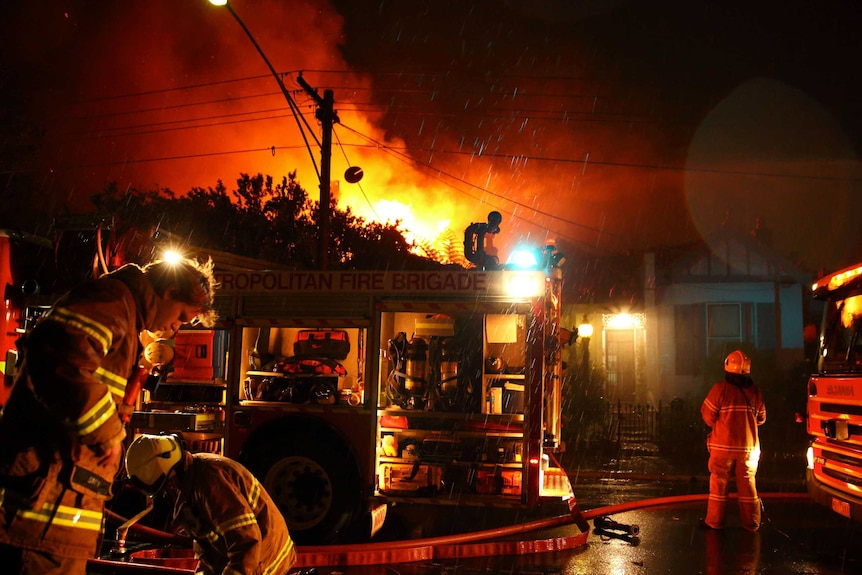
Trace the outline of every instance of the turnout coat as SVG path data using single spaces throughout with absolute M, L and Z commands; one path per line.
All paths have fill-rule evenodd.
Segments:
M 196 557 L 199 561 L 198 574 L 284 575 L 297 562 L 296 550 L 283 517 L 271 497 L 248 469 L 231 459 L 213 454 L 184 452 L 184 462 L 177 469 L 176 484 L 180 492 L 174 511 L 174 527 L 189 534 L 194 540 Z
M 103 524 L 104 501 L 111 497 L 111 488 L 120 462 L 105 466 L 99 464 L 100 458 L 126 437 L 119 411 L 127 382 L 137 367 L 141 349 L 139 334 L 155 315 L 156 293 L 140 267 L 130 264 L 100 278 L 80 285 L 59 300 L 40 321 L 21 345 L 23 359 L 16 374 L 10 396 L 0 415 L 0 543 L 51 553 L 58 556 L 84 558 L 96 555 Z
M 746 385 L 736 385 L 727 381 L 720 381 L 711 388 L 701 407 L 701 414 L 704 421 L 711 429 L 706 443 L 710 453 L 731 459 L 747 459 L 754 454 L 759 458 L 760 446 L 758 427 L 766 421 L 766 408 L 759 388 L 751 382 Z

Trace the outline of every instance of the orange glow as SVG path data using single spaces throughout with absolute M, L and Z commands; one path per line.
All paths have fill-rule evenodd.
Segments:
M 842 325 L 847 328 L 853 327 L 854 319 L 858 318 L 862 310 L 862 296 L 858 295 L 845 299 L 841 317 Z

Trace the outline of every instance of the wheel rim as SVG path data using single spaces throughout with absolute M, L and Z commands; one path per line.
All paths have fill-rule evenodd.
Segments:
M 312 459 L 300 456 L 291 456 L 279 460 L 266 472 L 263 485 L 281 511 L 289 527 L 298 530 L 310 529 L 322 521 L 330 511 L 333 501 L 333 490 L 329 476 L 325 469 Z

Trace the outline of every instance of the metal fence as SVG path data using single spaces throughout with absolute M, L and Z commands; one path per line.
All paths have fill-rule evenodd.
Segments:
M 656 443 L 660 440 L 661 422 L 661 402 L 657 408 L 649 404 L 624 404 L 619 401 L 615 403 L 607 403 L 605 418 L 607 423 L 605 427 L 611 434 L 607 439 L 621 443 Z
M 675 400 L 668 403 L 659 402 L 656 406 L 649 404 L 626 404 L 619 401 L 606 403 L 603 419 L 605 423 L 603 427 L 606 431 L 605 439 L 619 443 L 659 443 L 684 430 L 686 435 L 690 435 L 690 430 L 700 425 L 699 404 L 686 403 L 681 400 Z
M 699 415 L 700 402 L 676 400 L 670 402 L 651 404 L 630 404 L 619 401 L 603 401 L 589 406 L 581 405 L 567 413 L 568 417 L 563 429 L 567 449 L 582 456 L 595 452 L 607 453 L 608 448 L 619 448 L 624 445 L 653 444 L 665 453 L 683 455 L 689 451 L 695 452 L 702 447 L 707 429 Z

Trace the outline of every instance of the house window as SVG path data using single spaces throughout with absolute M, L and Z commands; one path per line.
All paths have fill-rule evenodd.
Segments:
M 704 310 L 702 304 L 675 305 L 675 335 L 674 339 L 675 347 L 675 375 L 693 376 L 699 373 L 701 363 L 705 354 L 703 337 L 705 333 L 704 324 Z
M 735 344 L 743 341 L 742 318 L 742 306 L 737 303 L 721 303 L 717 304 L 707 304 L 707 348 L 708 354 L 718 349 L 725 349 L 727 344 Z

